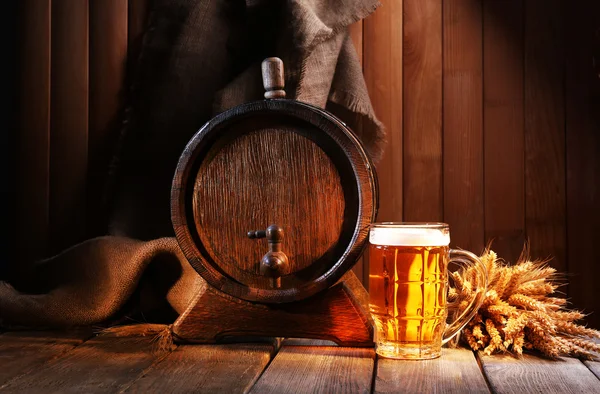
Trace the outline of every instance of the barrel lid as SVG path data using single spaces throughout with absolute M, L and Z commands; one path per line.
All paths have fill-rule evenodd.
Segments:
M 171 195 L 171 216 L 177 239 L 186 257 L 195 270 L 211 285 L 235 297 L 251 301 L 270 303 L 289 302 L 306 298 L 334 284 L 355 264 L 365 245 L 369 226 L 375 219 L 377 208 L 377 183 L 373 166 L 360 141 L 344 123 L 326 111 L 298 101 L 272 98 L 242 105 L 217 115 L 203 126 L 189 142 L 181 156 L 174 176 Z M 269 79 L 264 83 L 269 97 L 282 97 L 282 77 L 279 82 Z M 269 239 L 257 238 L 256 235 L 268 235 Z

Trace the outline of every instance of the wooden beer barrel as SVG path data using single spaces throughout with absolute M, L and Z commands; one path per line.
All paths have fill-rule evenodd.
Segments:
M 344 123 L 326 111 L 304 103 L 284 98 L 282 62 L 275 57 L 263 61 L 263 79 L 267 99 L 238 106 L 220 114 L 209 121 L 193 136 L 181 156 L 174 177 L 171 196 L 172 221 L 178 242 L 193 268 L 213 287 L 240 299 L 264 303 L 280 303 L 301 300 L 333 285 L 356 263 L 366 243 L 369 224 L 375 220 L 377 209 L 377 183 L 374 168 L 360 141 Z

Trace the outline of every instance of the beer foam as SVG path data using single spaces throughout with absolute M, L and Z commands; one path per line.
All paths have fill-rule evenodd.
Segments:
M 370 230 L 369 243 L 377 245 L 404 246 L 447 246 L 450 242 L 450 237 L 449 233 L 438 228 L 416 227 L 374 227 Z

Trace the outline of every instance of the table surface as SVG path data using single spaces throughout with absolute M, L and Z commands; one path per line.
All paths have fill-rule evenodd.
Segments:
M 401 361 L 378 358 L 372 348 L 343 348 L 326 341 L 291 339 L 264 339 L 256 342 L 213 345 L 179 345 L 174 350 L 162 351 L 158 349 L 155 335 L 124 337 L 81 330 L 67 332 L 7 332 L 0 335 L 0 392 L 50 393 L 54 392 L 103 393 L 137 392 L 152 393 L 184 392 L 253 393 L 325 393 L 416 392 L 575 393 L 600 393 L 600 362 L 566 358 L 551 360 L 528 354 L 519 359 L 506 355 L 488 356 L 465 349 L 443 349 L 442 358 L 424 361 Z

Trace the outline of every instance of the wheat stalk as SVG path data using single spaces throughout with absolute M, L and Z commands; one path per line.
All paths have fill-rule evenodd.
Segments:
M 600 358 L 600 345 L 594 342 L 593 338 L 600 338 L 600 331 L 588 328 L 577 323 L 586 316 L 579 311 L 568 309 L 566 299 L 553 296 L 560 284 L 561 276 L 544 261 L 530 261 L 527 247 L 515 265 L 505 264 L 489 247 L 480 258 L 488 270 L 488 286 L 485 299 L 474 318 L 463 329 L 461 337 L 462 342 L 474 350 L 481 350 L 488 355 L 507 352 L 520 356 L 524 349 L 535 349 L 550 357 L 573 356 L 594 359 Z M 451 274 L 453 284 L 449 294 L 449 300 L 456 302 L 459 314 L 475 295 L 469 280 L 475 273 L 472 267 Z

